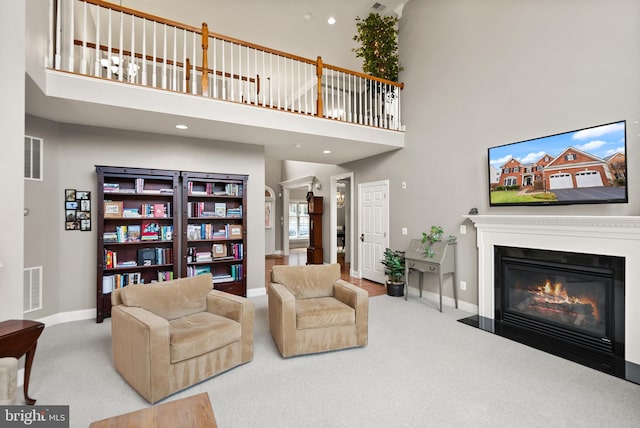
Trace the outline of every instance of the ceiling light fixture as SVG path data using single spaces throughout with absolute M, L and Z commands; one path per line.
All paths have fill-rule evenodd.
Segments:
M 331 150 L 325 150 L 324 149 L 323 154 L 331 154 Z
M 328 22 L 329 25 L 334 25 L 336 23 L 336 19 L 332 16 L 330 17 L 329 17 L 327 22 Z
M 310 12 L 308 12 L 303 15 L 303 19 L 308 22 L 309 21 L 312 19 L 312 13 Z
M 177 127 L 175 128 L 182 130 L 188 129 L 188 126 L 184 124 L 178 124 L 174 126 Z

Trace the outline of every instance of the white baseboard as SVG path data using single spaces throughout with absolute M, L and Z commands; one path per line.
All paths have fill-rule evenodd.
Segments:
M 59 313 L 36 320 L 45 324 L 45 328 L 51 326 L 58 324 L 75 321 L 85 320 L 94 318 L 96 315 L 96 307 L 91 309 L 79 310 L 76 311 L 64 312 Z
M 471 313 L 476 314 L 478 313 L 478 306 L 467 302 L 458 300 L 458 309 L 462 311 Z M 434 292 L 428 291 L 423 290 L 423 298 L 434 304 L 437 309 L 439 306 L 439 294 Z M 455 308 L 455 301 L 452 297 L 444 296 L 442 298 L 442 303 L 443 307 L 448 307 Z M 419 289 L 417 288 L 409 287 L 409 297 L 415 296 L 419 298 Z
M 249 298 L 253 297 L 257 297 L 266 295 L 266 288 L 264 287 L 261 287 L 257 288 L 251 288 L 247 289 L 247 297 Z

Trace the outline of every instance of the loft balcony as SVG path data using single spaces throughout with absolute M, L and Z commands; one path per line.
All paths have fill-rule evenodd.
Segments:
M 29 10 L 27 68 L 27 113 L 61 122 L 261 145 L 265 147 L 265 155 L 270 158 L 339 164 L 402 148 L 405 144 L 400 103 L 403 85 L 323 63 L 321 58 L 308 59 L 211 32 L 206 23 L 198 28 L 98 0 L 49 0 L 48 10 L 39 2 Z M 175 129 L 176 124 L 187 124 L 188 130 Z

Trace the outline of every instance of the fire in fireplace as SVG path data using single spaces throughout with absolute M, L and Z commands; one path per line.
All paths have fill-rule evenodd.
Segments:
M 495 270 L 495 319 L 523 330 L 572 346 L 578 346 L 590 351 L 624 357 L 624 258 L 591 254 L 572 253 L 534 249 L 496 246 L 494 250 Z

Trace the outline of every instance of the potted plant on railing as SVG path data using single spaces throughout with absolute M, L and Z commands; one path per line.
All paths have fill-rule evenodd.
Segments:
M 384 272 L 388 279 L 386 283 L 387 291 L 387 295 L 395 297 L 399 297 L 404 295 L 405 277 L 405 251 L 393 250 L 386 248 L 383 255 L 384 257 L 381 263 L 384 267 Z

